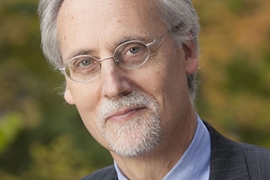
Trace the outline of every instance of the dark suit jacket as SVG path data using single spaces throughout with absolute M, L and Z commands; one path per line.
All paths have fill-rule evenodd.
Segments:
M 211 137 L 211 151 L 210 174 L 210 180 L 270 180 L 270 150 L 264 149 L 253 145 L 242 143 L 237 143 L 230 140 L 221 135 L 211 126 L 207 123 L 205 123 L 206 127 L 207 127 Z M 114 166 L 109 166 L 83 178 L 80 180 L 117 180 L 117 175 Z

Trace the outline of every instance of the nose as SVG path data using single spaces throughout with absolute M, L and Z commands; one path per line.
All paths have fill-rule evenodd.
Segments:
M 117 97 L 126 95 L 130 93 L 132 88 L 131 82 L 126 73 L 115 64 L 113 60 L 107 60 L 109 61 L 104 61 L 101 63 L 101 67 L 100 78 L 102 85 L 102 96 L 108 98 Z

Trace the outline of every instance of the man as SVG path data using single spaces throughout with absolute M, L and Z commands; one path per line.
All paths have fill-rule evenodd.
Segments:
M 42 43 L 45 55 L 55 67 L 62 71 L 66 78 L 66 86 L 64 97 L 67 102 L 76 106 L 86 127 L 93 137 L 103 146 L 109 150 L 114 160 L 114 165 L 98 171 L 84 178 L 84 180 L 97 179 L 130 179 L 134 180 L 181 179 L 187 180 L 208 179 L 259 179 L 263 180 L 270 179 L 270 151 L 250 145 L 232 142 L 219 134 L 208 124 L 202 121 L 193 108 L 196 86 L 194 77 L 198 66 L 198 49 L 197 38 L 199 31 L 198 19 L 190 0 L 146 0 L 142 1 L 120 0 L 40 0 L 39 9 L 41 20 Z

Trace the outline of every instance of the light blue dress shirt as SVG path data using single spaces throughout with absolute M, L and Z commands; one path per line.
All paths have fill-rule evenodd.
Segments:
M 209 179 L 210 169 L 210 164 L 211 144 L 210 135 L 207 129 L 202 121 L 198 115 L 197 118 L 198 123 L 194 137 L 191 143 L 188 148 L 183 155 L 178 161 L 176 164 L 163 179 L 164 180 L 207 180 Z M 124 175 L 117 165 L 114 161 L 114 165 L 117 172 L 118 179 L 121 180 L 128 180 Z

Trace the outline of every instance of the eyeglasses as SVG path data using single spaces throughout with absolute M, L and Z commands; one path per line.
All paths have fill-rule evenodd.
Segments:
M 149 43 L 144 42 L 139 40 L 133 40 L 125 42 L 119 45 L 114 51 L 112 56 L 107 57 L 100 59 L 94 57 L 89 55 L 81 55 L 74 57 L 65 63 L 64 66 L 58 69 L 68 76 L 73 81 L 82 83 L 91 81 L 98 77 L 100 73 L 101 67 L 101 61 L 112 58 L 115 64 L 119 67 L 125 69 L 135 69 L 145 64 L 149 58 L 150 54 L 150 46 L 152 46 L 161 40 L 165 36 L 170 32 L 174 32 L 174 30 L 178 28 L 178 26 L 173 28 L 158 38 Z

